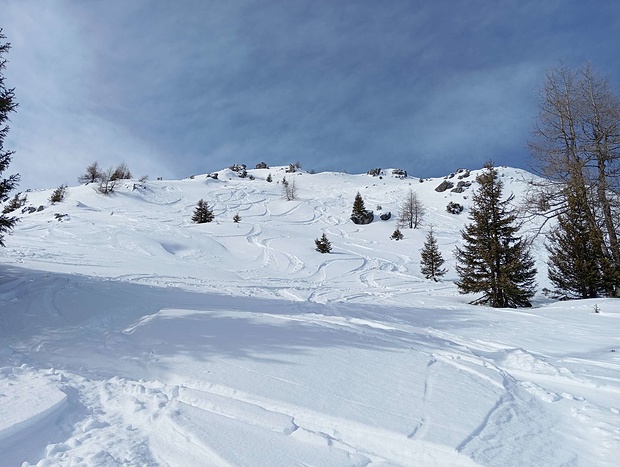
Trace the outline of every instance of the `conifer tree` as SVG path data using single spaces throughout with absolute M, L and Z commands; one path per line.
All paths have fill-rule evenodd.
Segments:
M 471 221 L 461 232 L 464 243 L 462 248 L 457 247 L 455 251 L 457 262 L 456 269 L 460 279 L 456 283 L 460 293 L 483 293 L 482 297 L 473 301 L 472 304 L 485 304 L 495 307 L 529 307 L 535 292 L 535 278 L 536 270 L 527 245 L 523 239 L 516 236 L 519 226 L 515 224 L 516 216 L 509 207 L 514 195 L 502 200 L 503 185 L 493 164 L 489 162 L 485 166 L 485 170 L 475 179 L 481 186 L 473 195 L 473 204 L 469 217 Z
M 50 197 L 49 199 L 52 204 L 58 203 L 63 201 L 66 195 L 66 192 L 67 188 L 65 184 L 61 184 L 57 189 L 56 188 Z
M 352 211 L 352 215 L 355 216 L 361 216 L 363 217 L 366 213 L 366 211 L 364 201 L 360 193 L 358 191 L 355 197 Z
M 361 194 L 357 191 L 354 201 L 352 212 L 350 219 L 356 224 L 369 224 L 374 220 L 374 216 L 373 212 L 365 209 L 365 205 Z
M 22 197 L 22 192 L 18 192 L 4 207 L 1 214 L 8 214 L 20 208 L 26 204 L 27 200 L 27 196 L 25 193 Z
M 539 119 L 534 128 L 532 139 L 529 144 L 535 169 L 544 179 L 530 184 L 530 191 L 524 205 L 531 214 L 541 215 L 547 220 L 567 211 L 570 196 L 587 196 L 586 209 L 590 235 L 599 237 L 592 239 L 592 246 L 600 249 L 596 256 L 604 261 L 605 296 L 620 297 L 620 218 L 618 214 L 618 175 L 620 171 L 620 96 L 614 86 L 588 64 L 579 69 L 572 69 L 562 66 L 549 70 L 541 92 Z
M 239 223 L 241 221 L 241 217 L 238 212 L 233 218 L 233 222 L 235 223 Z
M 392 234 L 390 238 L 394 240 L 401 240 L 405 237 L 404 236 L 400 230 L 399 228 L 396 228 L 394 232 Z
M 586 201 L 583 197 L 568 195 L 568 209 L 557 218 L 557 225 L 548 237 L 547 249 L 549 253 L 548 264 L 548 277 L 555 287 L 552 292 L 554 297 L 562 299 L 579 298 L 594 298 L 605 293 L 604 269 L 605 261 L 601 256 L 601 248 L 597 245 L 598 235 L 593 232 L 588 217 Z
M 198 223 L 204 223 L 211 222 L 214 218 L 213 211 L 209 208 L 208 203 L 201 199 L 197 203 L 192 219 L 193 222 Z
M 0 176 L 8 167 L 12 159 L 13 151 L 5 151 L 3 147 L 5 137 L 8 135 L 9 127 L 6 123 L 9 119 L 8 114 L 15 111 L 18 105 L 14 99 L 14 89 L 5 87 L 4 76 L 2 72 L 5 67 L 6 60 L 2 58 L 2 54 L 8 52 L 10 48 L 10 43 L 0 43 Z M 9 198 L 9 194 L 16 186 L 19 180 L 19 174 L 14 174 L 4 179 L 0 178 L 0 202 L 4 202 Z M 4 246 L 3 239 L 3 233 L 10 231 L 16 222 L 16 218 L 7 216 L 3 214 L 0 214 L 0 246 Z M 0 29 L 0 40 L 7 38 L 2 33 L 2 29 Z
M 319 240 L 319 238 L 315 239 L 316 250 L 320 252 L 321 253 L 330 253 L 332 248 L 331 243 L 328 239 L 325 233 L 324 232 L 322 236 Z
M 427 236 L 423 248 L 421 251 L 421 271 L 427 279 L 431 279 L 437 282 L 439 278 L 443 276 L 448 270 L 441 267 L 445 261 L 444 260 L 438 247 L 432 226 Z

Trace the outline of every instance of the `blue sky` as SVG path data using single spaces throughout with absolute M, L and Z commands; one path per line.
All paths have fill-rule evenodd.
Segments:
M 21 189 L 73 184 L 86 166 L 95 160 L 106 167 L 125 161 L 136 176 L 179 178 L 224 168 L 234 163 L 284 165 L 298 160 L 307 169 L 362 173 L 374 167 L 399 167 L 418 177 L 442 176 L 459 167 L 478 168 L 485 162 L 528 168 L 527 141 L 537 116 L 538 96 L 547 71 L 561 62 L 575 68 L 588 61 L 615 85 L 620 83 L 620 2 L 576 0 L 452 1 L 247 0 L 125 1 L 0 0 L 0 25 L 12 46 L 5 74 L 8 85 L 15 87 L 19 109 L 11 118 L 11 131 L 4 146 L 17 151 L 9 171 L 22 173 Z

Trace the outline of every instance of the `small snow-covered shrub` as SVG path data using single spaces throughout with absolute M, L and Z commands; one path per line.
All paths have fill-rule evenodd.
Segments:
M 7 214 L 12 212 L 22 207 L 26 204 L 27 200 L 27 195 L 21 195 L 21 193 L 17 193 L 5 206 L 2 211 L 2 214 Z
M 400 240 L 404 238 L 404 236 L 400 230 L 400 229 L 397 228 L 392 234 L 390 238 L 393 240 Z
M 445 209 L 451 214 L 461 214 L 464 208 L 461 204 L 454 202 L 450 201 Z
M 49 199 L 52 204 L 58 203 L 63 201 L 66 195 L 66 185 L 62 184 L 53 192 Z

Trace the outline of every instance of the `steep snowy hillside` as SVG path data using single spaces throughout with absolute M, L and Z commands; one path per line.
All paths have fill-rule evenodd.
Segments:
M 22 215 L 0 256 L 0 455 L 2 465 L 193 465 L 286 466 L 447 465 L 615 465 L 620 455 L 620 300 L 602 300 L 556 303 L 537 296 L 535 309 L 501 310 L 467 305 L 472 298 L 457 294 L 452 250 L 459 243 L 479 171 L 459 171 L 445 179 L 400 178 L 387 169 L 376 175 L 287 173 L 280 167 L 249 170 L 246 179 L 229 169 L 180 181 L 123 181 L 109 197 L 99 194 L 93 186 L 69 187 L 65 201 L 50 206 L 51 189 L 28 193 L 28 206 L 45 209 Z M 429 282 L 420 272 L 420 248 L 432 223 L 449 272 L 440 283 Z M 402 202 L 410 189 L 415 190 L 428 212 L 423 227 L 416 230 L 403 229 L 404 240 L 390 240 Z M 499 168 L 506 192 L 522 197 L 531 175 L 519 169 Z M 375 214 L 374 223 L 356 226 L 349 218 L 357 191 Z M 204 199 L 214 208 L 215 221 L 203 225 L 190 222 L 197 200 Z M 326 233 L 334 249 L 324 256 L 315 251 L 314 239 Z M 540 285 L 546 285 L 545 248 L 536 243 Z M 282 195 L 282 177 L 295 183 L 298 199 L 286 202 Z M 444 181 L 463 185 L 463 192 L 435 191 Z M 445 211 L 450 200 L 466 208 L 459 216 Z M 390 211 L 392 218 L 383 222 L 378 215 Z

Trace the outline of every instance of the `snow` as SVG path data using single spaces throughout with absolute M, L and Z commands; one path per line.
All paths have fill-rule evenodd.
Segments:
M 282 168 L 248 170 L 257 180 L 242 179 L 229 170 L 220 171 L 217 180 L 198 175 L 194 179 L 122 183 L 111 197 L 98 194 L 92 186 L 69 187 L 67 199 L 53 206 L 47 201 L 53 189 L 27 193 L 30 204 L 45 210 L 23 215 L 0 253 L 0 457 L 2 465 L 341 466 L 509 466 L 534 465 L 615 466 L 620 455 L 620 299 L 555 302 L 538 295 L 533 309 L 494 309 L 468 305 L 473 298 L 457 294 L 452 252 L 466 218 L 474 185 L 463 193 L 435 192 L 442 179 L 396 178 L 386 169 L 382 178 L 338 173 L 286 174 Z M 415 189 L 429 212 L 422 230 L 403 229 L 404 240 L 391 241 L 399 205 L 409 189 Z M 419 251 L 431 223 L 450 272 L 438 284 L 424 279 L 419 270 Z M 372 225 L 355 225 L 348 219 L 357 190 L 376 215 Z M 500 168 L 507 192 L 522 197 L 530 175 L 517 169 Z M 215 209 L 215 222 L 199 225 L 191 223 L 193 208 L 202 197 Z M 299 199 L 284 202 L 278 180 L 295 177 Z M 540 287 L 547 286 L 544 248 L 539 240 L 535 245 Z M 331 255 L 314 251 L 314 242 L 324 231 L 333 245 Z M 444 211 L 449 200 L 463 204 L 466 212 L 455 216 Z M 377 204 L 394 215 L 389 221 L 379 221 Z M 53 214 L 67 214 L 59 222 Z

